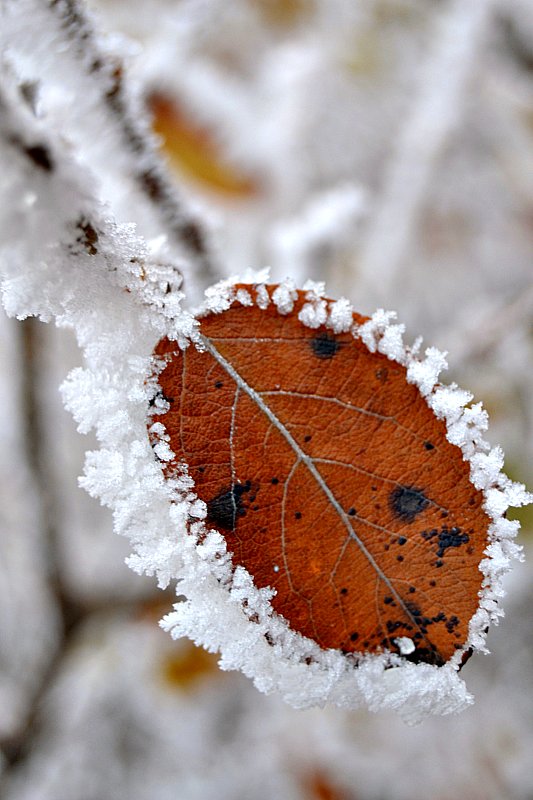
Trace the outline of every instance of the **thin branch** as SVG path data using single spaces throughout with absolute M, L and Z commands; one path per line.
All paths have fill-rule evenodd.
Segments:
M 130 293 L 142 305 L 148 306 L 167 319 L 173 319 L 180 311 L 182 275 L 175 262 L 161 263 L 150 256 L 143 241 L 135 236 L 130 227 L 126 230 L 116 225 L 98 199 L 91 194 L 94 184 L 91 175 L 83 163 L 74 161 L 63 138 L 55 131 L 47 130 L 33 112 L 22 85 L 16 86 L 12 72 L 4 65 L 2 86 L 0 90 L 0 142 L 10 153 L 11 164 L 16 160 L 20 162 L 18 171 L 21 182 L 17 189 L 19 193 L 29 186 L 42 187 L 35 197 L 36 206 L 32 210 L 48 220 L 47 225 L 41 225 L 42 235 L 36 239 L 39 252 L 28 252 L 29 259 L 38 262 L 49 254 L 51 258 L 58 258 L 58 252 L 64 256 L 93 256 L 99 267 L 107 272 L 112 280 Z M 32 238 L 25 235 L 26 247 L 31 248 Z M 2 213 L 10 215 L 7 206 Z
M 98 181 L 98 194 L 103 201 L 109 203 L 116 219 L 121 222 L 134 222 L 140 234 L 148 240 L 164 234 L 167 238 L 171 256 L 185 261 L 183 269 L 191 280 L 210 281 L 217 273 L 210 255 L 206 232 L 187 210 L 170 180 L 158 152 L 156 139 L 150 129 L 143 101 L 126 81 L 124 66 L 117 55 L 106 52 L 104 41 L 100 41 L 82 4 L 76 0 L 22 0 L 11 5 L 3 23 L 6 40 L 11 42 L 8 56 L 24 77 L 24 82 L 41 89 L 40 112 L 46 126 L 58 129 L 69 142 L 75 155 L 80 154 Z M 54 117 L 55 110 L 46 109 L 46 89 L 58 87 L 58 79 L 62 89 L 75 95 L 75 101 L 61 108 L 60 117 Z M 33 54 L 36 17 L 41 24 L 43 41 L 49 40 L 55 58 L 43 60 Z

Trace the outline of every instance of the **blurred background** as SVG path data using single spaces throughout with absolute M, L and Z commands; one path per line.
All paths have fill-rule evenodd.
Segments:
M 533 484 L 533 3 L 529 0 L 237 0 L 91 0 L 89 7 L 109 46 L 126 53 L 126 71 L 143 97 L 172 176 L 208 231 L 219 277 L 270 265 L 273 279 L 325 280 L 329 297 L 347 296 L 362 314 L 378 306 L 397 310 L 411 340 L 418 334 L 449 353 L 449 376 L 483 400 L 491 416 L 490 442 L 504 445 L 510 477 Z M 58 386 L 80 359 L 71 333 L 31 320 L 19 324 L 0 314 L 0 795 L 7 800 L 171 800 L 533 800 L 533 650 L 531 565 L 520 564 L 507 579 L 506 620 L 489 634 L 490 656 L 475 655 L 463 672 L 477 703 L 461 716 L 431 719 L 412 729 L 391 715 L 337 710 L 295 711 L 273 696 L 260 695 L 243 675 L 219 671 L 216 659 L 185 640 L 174 642 L 156 626 L 173 597 L 126 569 L 127 543 L 113 534 L 110 516 L 76 486 L 91 437 L 80 437 L 59 399 Z M 199 275 L 185 286 L 191 303 L 199 299 L 207 277 Z M 522 510 L 524 549 L 531 549 L 533 514 Z

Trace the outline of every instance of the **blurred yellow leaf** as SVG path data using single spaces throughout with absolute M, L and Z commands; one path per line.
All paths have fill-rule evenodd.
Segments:
M 235 199 L 243 199 L 253 197 L 259 193 L 259 184 L 256 179 L 242 172 L 225 158 L 213 135 L 188 117 L 175 101 L 156 94 L 148 99 L 149 108 L 153 116 L 153 129 L 163 140 L 162 149 L 170 161 L 171 166 L 181 175 L 192 180 L 201 187 Z
M 298 22 L 303 16 L 308 14 L 312 10 L 314 3 L 310 0 L 250 0 L 252 6 L 256 7 L 259 11 L 267 24 L 283 27 L 288 27 Z
M 217 662 L 217 656 L 208 652 L 202 648 L 197 647 L 187 640 L 180 640 L 177 650 L 170 655 L 166 656 L 163 662 L 163 677 L 166 683 L 174 688 L 187 689 L 193 685 L 201 678 L 211 673 L 219 672 Z

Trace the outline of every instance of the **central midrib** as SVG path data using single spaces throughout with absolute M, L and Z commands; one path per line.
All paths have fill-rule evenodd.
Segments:
M 311 458 L 301 448 L 298 443 L 261 397 L 243 378 L 232 365 L 217 349 L 208 337 L 200 334 L 200 341 L 203 346 L 234 380 L 237 386 L 249 396 L 286 440 L 297 456 L 299 461 L 303 462 L 340 517 L 351 539 L 355 541 L 377 574 L 397 600 L 403 611 L 413 624 L 422 633 L 420 624 L 407 607 L 399 594 L 386 575 L 381 569 L 368 549 L 352 528 L 346 513 L 327 484 Z M 429 642 L 424 634 L 424 639 Z

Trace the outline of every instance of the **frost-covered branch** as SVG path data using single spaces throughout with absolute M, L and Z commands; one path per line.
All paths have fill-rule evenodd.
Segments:
M 197 282 L 213 276 L 213 269 L 202 225 L 188 213 L 164 171 L 139 93 L 130 84 L 126 87 L 122 60 L 108 43 L 98 38 L 83 6 L 75 0 L 24 0 L 19 3 L 4 5 L 2 25 L 3 51 L 18 79 L 32 99 L 41 121 L 49 130 L 59 132 L 73 153 L 90 172 L 97 197 L 112 208 L 116 221 L 124 223 L 135 222 L 139 234 L 148 240 L 166 235 L 169 260 L 180 260 L 182 272 L 193 268 Z M 37 28 L 40 32 L 38 43 L 32 33 Z
M 41 119 L 35 116 L 23 84 L 17 85 L 10 69 L 4 64 L 3 86 L 0 92 L 0 135 L 3 145 L 0 156 L 3 160 L 3 187 L 13 200 L 2 205 L 0 219 L 6 234 L 3 243 L 8 253 L 6 288 L 13 281 L 18 287 L 6 304 L 7 312 L 25 316 L 24 305 L 30 303 L 33 313 L 49 320 L 51 312 L 61 316 L 62 312 L 52 299 L 61 295 L 54 272 L 54 262 L 66 286 L 72 279 L 73 263 L 85 264 L 102 271 L 117 285 L 130 292 L 140 303 L 151 305 L 168 318 L 174 317 L 179 311 L 181 275 L 173 264 L 162 264 L 144 242 L 136 236 L 132 225 L 117 224 L 106 207 L 97 199 L 93 176 L 83 161 L 75 159 L 63 137 L 47 130 Z M 42 282 L 38 293 L 31 288 L 34 280 Z

